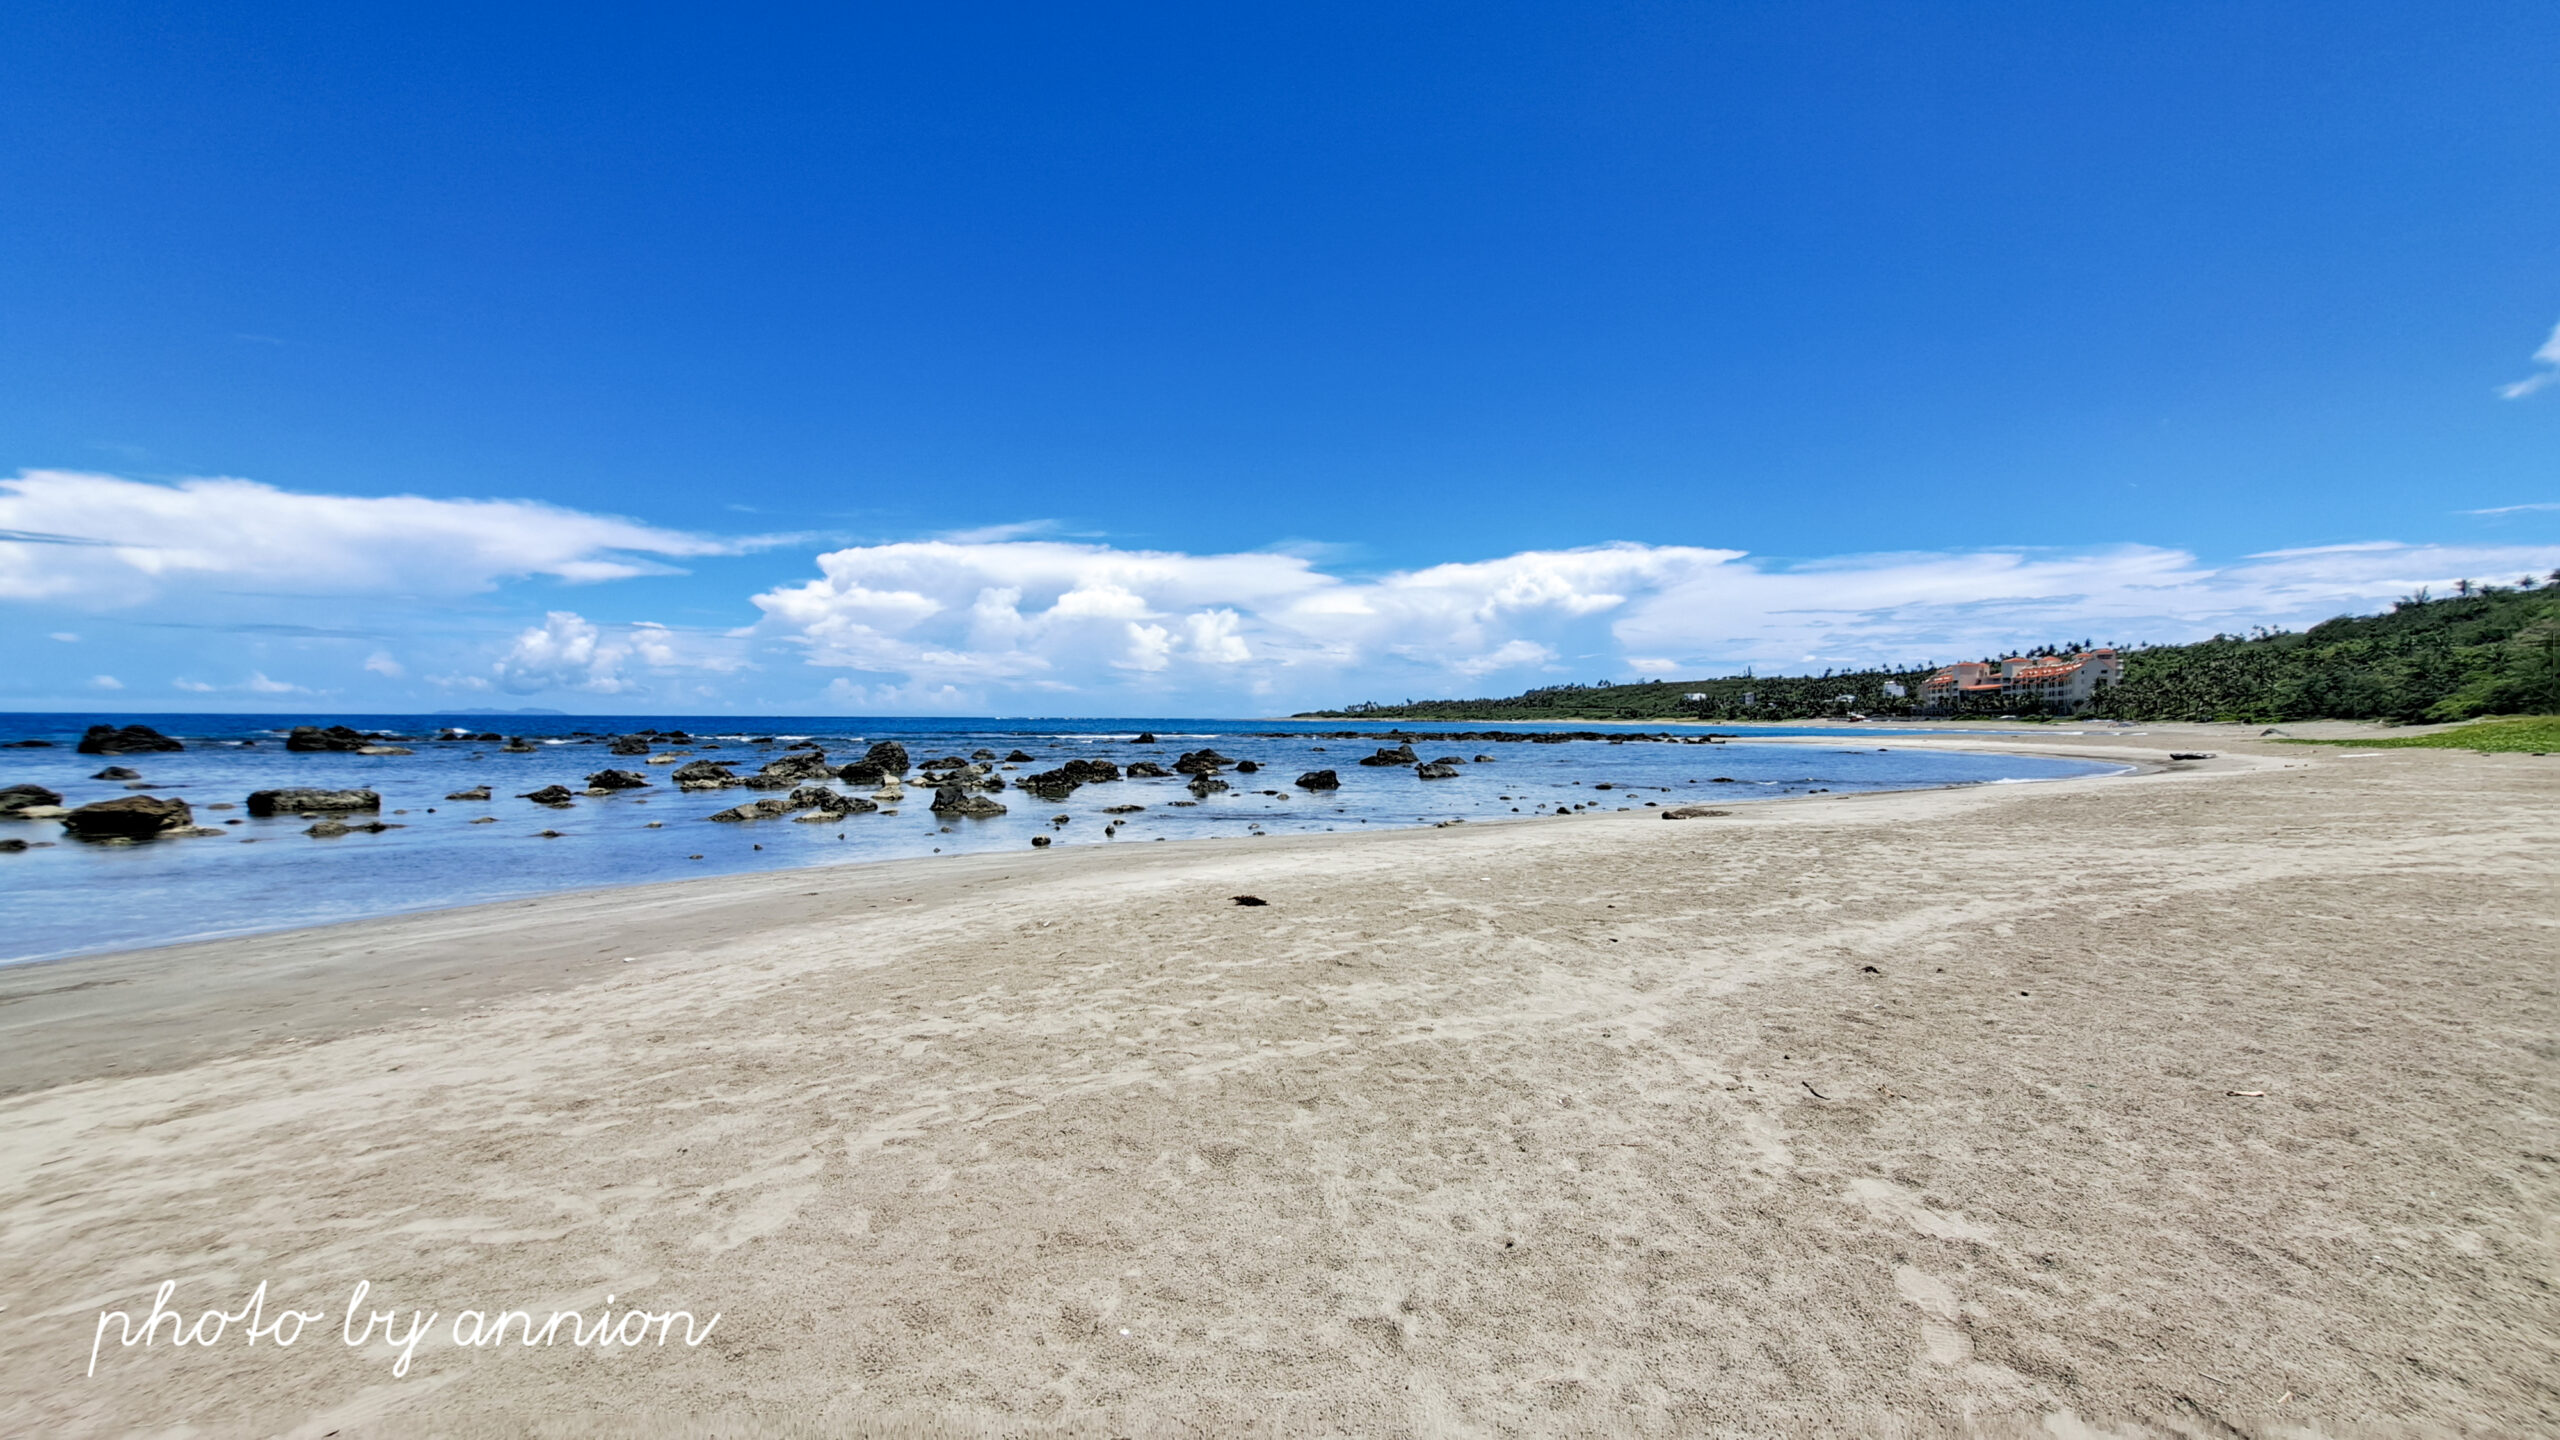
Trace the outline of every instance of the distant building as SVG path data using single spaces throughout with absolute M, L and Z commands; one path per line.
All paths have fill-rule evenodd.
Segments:
M 1885 681 L 1881 686 L 1883 694 L 1891 698 L 1903 698 L 1907 696 L 1909 690 L 1899 681 Z
M 1943 713 L 1963 708 L 1967 702 L 2009 704 L 2035 698 L 2048 712 L 2071 713 L 2083 708 L 2102 686 L 2120 682 L 2121 662 L 2115 649 L 2103 648 L 2051 656 L 2012 656 L 1997 662 L 1964 661 L 1938 670 L 1921 683 L 1921 709 Z
M 1682 697 L 1683 703 L 1702 703 L 1709 700 L 1710 696 L 1704 692 L 1685 693 Z

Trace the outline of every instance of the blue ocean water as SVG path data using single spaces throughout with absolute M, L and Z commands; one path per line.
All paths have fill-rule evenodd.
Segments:
M 0 837 L 59 843 L 0 856 L 0 964 L 603 886 L 948 853 L 1027 849 L 1035 833 L 1063 846 L 1388 827 L 1677 803 L 1741 803 L 1790 795 L 2055 779 L 2114 768 L 2062 759 L 1898 749 L 1893 726 L 1870 731 L 1728 726 L 1741 739 L 1712 745 L 1630 739 L 1539 744 L 1433 740 L 1457 732 L 1557 733 L 1573 725 L 1407 725 L 1167 718 L 1090 720 L 782 718 L 486 715 L 114 716 L 0 714 L 0 742 L 45 738 L 54 748 L 0 748 L 0 786 L 30 782 L 61 791 L 70 807 L 134 792 L 182 798 L 223 835 L 107 847 L 70 841 L 52 821 L 0 822 Z M 752 772 L 797 741 L 816 741 L 840 764 L 876 740 L 900 740 L 917 760 L 984 749 L 1033 754 L 1007 781 L 1081 757 L 1171 764 L 1183 751 L 1211 747 L 1262 766 L 1258 774 L 1225 773 L 1232 790 L 1194 803 L 1184 777 L 1087 785 L 1063 801 L 1043 801 L 1011 787 L 994 795 L 1005 816 L 949 821 L 930 812 L 931 791 L 913 783 L 898 809 L 831 822 L 708 823 L 711 812 L 781 792 L 743 789 L 682 793 L 666 778 L 672 767 L 608 754 L 607 737 L 642 729 L 688 732 L 696 743 L 660 747 Z M 252 790 L 287 786 L 376 789 L 392 831 L 315 840 L 300 817 L 249 818 L 239 805 Z M 72 747 L 89 723 L 138 719 L 186 743 L 184 752 L 107 757 L 77 755 Z M 285 728 L 307 723 L 396 733 L 415 754 L 287 753 Z M 607 768 L 638 770 L 657 784 L 552 810 L 517 797 L 549 784 L 583 789 L 585 775 Z M 1459 757 L 1459 778 L 1423 781 L 1410 768 L 1357 765 L 1392 736 L 1409 737 L 1422 758 Z M 428 739 L 446 726 L 525 737 L 536 753 L 504 754 L 496 743 Z M 1302 771 L 1335 769 L 1343 788 L 1318 794 L 1291 784 Z M 147 788 L 88 778 L 110 763 L 139 771 Z M 1816 735 L 1838 742 L 1822 746 L 1750 744 L 1749 736 Z M 451 802 L 447 793 L 486 784 L 492 801 Z M 1114 818 L 1103 808 L 1135 804 L 1143 810 Z

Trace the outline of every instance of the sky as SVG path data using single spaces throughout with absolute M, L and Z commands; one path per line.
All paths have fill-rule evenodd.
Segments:
M 1444 5 L 823 7 L 114 6 L 26 0 L 0 20 L 0 709 L 385 713 L 534 706 L 584 713 L 1227 715 L 1592 682 L 1946 661 L 2044 642 L 2168 642 L 2377 609 L 2416 589 L 2560 568 L 2560 10 L 2546 5 Z

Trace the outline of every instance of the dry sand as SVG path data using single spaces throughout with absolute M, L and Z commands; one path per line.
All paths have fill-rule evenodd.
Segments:
M 2560 1028 L 2560 758 L 2287 748 L 2155 727 L 2144 737 L 2051 743 L 2142 759 L 2193 744 L 2223 758 L 2131 777 L 1737 806 L 1729 817 L 1665 823 L 1652 812 L 1396 833 L 1065 849 L 709 881 L 541 900 L 0 972 L 0 1431 L 15 1435 L 427 1435 L 676 1432 L 978 1434 L 2553 1433 L 2560 1430 Z M 600 1304 L 723 1315 L 700 1347 L 456 1349 L 455 1312 Z M 297 1346 L 116 1347 L 83 1378 L 100 1309 L 146 1311 L 164 1279 L 190 1316 L 269 1284 L 270 1305 L 323 1312 Z M 404 1378 L 389 1347 L 341 1344 L 340 1315 L 360 1279 L 372 1308 L 441 1312 Z

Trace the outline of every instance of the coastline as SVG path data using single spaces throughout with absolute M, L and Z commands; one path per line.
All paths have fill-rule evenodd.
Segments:
M 571 894 L 0 970 L 0 1410 L 17 1428 L 85 1432 L 191 1422 L 213 1433 L 583 1432 L 618 1412 L 891 1420 L 928 1432 L 1523 1428 L 1611 1433 L 1705 1415 L 1758 1424 L 2042 1420 L 2531 1426 L 2555 1317 L 2535 1270 L 2553 1076 L 2525 1042 L 2554 1024 L 2541 939 L 2560 917 L 2544 830 L 2560 781 L 2538 760 L 2435 751 L 2366 756 L 2157 725 L 2140 745 L 2070 736 L 1898 736 L 1891 744 L 1998 745 L 2144 764 L 2141 775 L 1778 800 L 1671 824 L 1652 813 L 888 862 Z M 91 1315 L 172 1277 L 208 1305 L 259 1277 L 308 1295 L 362 1276 L 420 1306 L 640 1292 L 727 1310 L 730 1340 L 686 1356 L 478 1355 L 426 1349 L 403 1383 L 364 1354 L 126 1356 L 114 1387 L 76 1385 Z M 2190 740 L 2219 759 L 2167 763 Z

